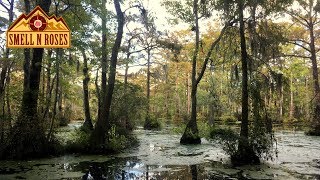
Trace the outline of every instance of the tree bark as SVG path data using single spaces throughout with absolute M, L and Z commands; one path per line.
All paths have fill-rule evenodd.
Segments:
M 200 144 L 201 140 L 199 136 L 197 124 L 196 119 L 197 114 L 197 110 L 196 105 L 197 107 L 197 96 L 196 98 L 197 90 L 196 70 L 197 66 L 196 68 L 197 63 L 196 63 L 198 55 L 199 49 L 199 34 L 198 13 L 198 0 L 194 0 L 193 3 L 193 10 L 195 27 L 195 31 L 196 35 L 195 40 L 195 48 L 193 53 L 192 64 L 191 85 L 191 118 L 187 124 L 186 128 L 180 140 L 180 144 Z
M 291 121 L 294 117 L 294 102 L 293 87 L 293 75 L 291 71 L 290 78 L 290 103 L 289 114 L 289 118 Z
M 310 58 L 312 62 L 312 72 L 314 88 L 315 104 L 313 115 L 312 125 L 311 127 L 314 135 L 320 135 L 320 89 L 319 84 L 318 71 L 316 55 L 315 43 L 314 28 L 314 23 L 311 15 L 310 16 L 309 23 L 309 27 L 310 45 L 309 43 L 310 48 L 311 58 Z
M 111 103 L 112 103 L 112 97 L 115 83 L 116 69 L 118 54 L 120 47 L 123 34 L 124 20 L 124 15 L 121 9 L 120 2 L 119 0 L 114 0 L 114 5 L 116 10 L 117 16 L 117 20 L 118 24 L 116 37 L 115 42 L 112 48 L 112 51 L 110 69 L 108 83 L 108 93 L 106 97 L 106 101 L 102 103 L 106 103 L 106 108 L 101 110 L 104 112 L 100 114 L 105 114 L 105 117 L 102 117 L 98 120 L 92 133 L 91 140 L 91 145 L 95 147 L 104 147 L 106 140 L 108 140 L 107 134 L 110 127 L 110 119 L 109 119 Z
M 101 52 L 102 50 L 101 66 L 102 70 L 101 75 L 101 80 L 100 101 L 100 105 L 98 111 L 98 118 L 93 131 L 91 135 L 90 143 L 92 144 L 93 150 L 100 145 L 104 145 L 106 139 L 106 135 L 108 128 L 108 120 L 106 111 L 107 105 L 107 99 L 106 101 L 107 93 L 107 66 L 108 68 L 107 59 L 107 52 L 106 45 L 107 39 L 106 18 L 106 11 L 105 7 L 106 3 L 106 0 L 102 0 L 102 15 L 101 19 L 102 23 L 102 37 L 101 44 L 102 42 Z
M 30 62 L 31 58 L 30 53 L 31 55 L 31 49 L 29 48 L 25 48 L 24 51 L 24 61 L 23 65 L 24 73 L 24 85 L 23 83 L 24 90 L 27 90 L 29 88 L 29 84 L 27 83 L 29 83 L 30 71 Z M 30 13 L 31 9 L 30 5 L 30 1 L 28 0 L 24 0 L 25 6 L 25 12 L 26 14 Z
M 125 88 L 128 82 L 128 77 L 129 63 L 129 59 L 131 54 L 130 50 L 131 46 L 131 40 L 133 40 L 133 38 L 131 38 L 128 40 L 128 44 L 126 52 L 126 56 L 125 69 L 124 82 L 125 86 Z
M 2 156 L 16 158 L 21 158 L 39 156 L 47 154 L 50 146 L 45 136 L 45 131 L 43 125 L 38 116 L 37 108 L 38 104 L 38 99 L 41 70 L 42 59 L 44 48 L 35 48 L 33 51 L 30 70 L 30 75 L 29 79 L 28 88 L 24 88 L 22 101 L 21 110 L 20 114 L 10 134 L 10 141 L 3 152 Z M 50 8 L 51 0 L 44 0 L 37 3 L 44 11 L 44 12 L 48 13 Z
M 45 105 L 42 117 L 43 120 L 46 120 L 47 114 L 48 114 L 51 102 L 51 99 L 54 82 L 51 85 L 51 61 L 52 49 L 49 49 L 48 52 L 48 57 L 47 55 L 48 60 L 46 76 L 46 92 Z
M 152 123 L 151 120 L 152 122 L 150 115 L 150 80 L 151 72 L 150 74 L 151 58 L 151 50 L 148 46 L 147 51 L 147 108 L 146 117 L 144 125 L 144 129 L 149 129 L 149 130 L 153 128 L 151 124 Z
M 197 67 L 197 61 L 199 50 L 200 41 L 199 38 L 200 34 L 199 29 L 199 24 L 198 19 L 199 21 L 198 12 L 198 0 L 194 0 L 193 3 L 193 9 L 195 28 L 196 37 L 195 38 L 195 48 L 193 53 L 192 64 L 191 85 L 191 118 L 187 125 L 185 131 L 180 140 L 181 145 L 182 144 L 200 144 L 201 140 L 198 133 L 197 121 L 197 87 L 201 80 L 205 72 L 206 68 L 211 56 L 214 49 L 219 42 L 221 38 L 226 30 L 226 29 L 231 23 L 225 25 L 217 39 L 211 43 L 210 47 L 206 55 L 199 74 L 197 78 L 196 76 L 197 72 L 196 73 Z
M 190 90 L 191 92 L 190 87 L 190 82 L 189 73 L 187 73 L 187 77 L 186 84 L 187 88 L 186 86 L 187 90 L 187 93 L 186 91 L 187 95 L 187 114 L 189 117 L 190 113 L 191 101 Z
M 101 94 L 98 81 L 99 77 L 99 69 L 96 70 L 95 85 L 96 91 L 96 95 L 98 102 L 97 106 L 98 105 L 97 119 L 101 118 L 100 117 L 100 113 L 101 107 L 100 109 L 101 105 Z
M 60 61 L 61 55 L 60 53 L 61 49 L 56 49 L 56 79 L 55 94 L 53 108 L 53 115 L 52 113 L 50 128 L 47 137 L 48 141 L 50 141 L 52 134 L 54 126 L 55 119 L 57 118 L 57 106 L 58 102 L 61 97 L 59 96 L 60 80 Z M 58 117 L 59 119 L 59 116 Z
M 83 73 L 84 77 L 83 82 L 83 102 L 84 106 L 85 118 L 83 125 L 84 128 L 92 130 L 93 128 L 93 126 L 90 113 L 89 95 L 88 85 L 90 80 L 90 79 L 88 71 L 88 67 L 87 62 L 88 60 L 84 50 L 83 48 L 81 51 L 83 58 L 84 63 L 83 66 Z
M 248 56 L 246 47 L 245 30 L 244 18 L 243 15 L 244 5 L 242 1 L 238 1 L 239 26 L 240 24 L 239 31 L 241 51 L 242 78 L 242 104 L 241 121 L 240 138 L 238 144 L 238 148 L 237 152 L 233 155 L 231 156 L 231 160 L 234 165 L 253 164 L 251 163 L 256 164 L 260 162 L 259 157 L 255 155 L 255 153 L 249 143 L 249 123 L 248 119 L 249 111 L 248 109 L 249 105 L 248 82 Z
M 6 48 L 4 56 L 5 59 L 3 63 L 3 67 L 1 68 L 0 77 L 0 126 L 1 124 L 0 131 L 0 143 L 3 140 L 6 129 L 6 124 L 8 124 L 4 122 L 6 118 L 5 115 L 4 104 L 5 106 L 5 82 L 7 78 L 7 73 L 9 70 L 10 62 L 9 64 L 9 59 L 10 49 L 8 48 Z M 14 12 L 13 13 L 14 4 L 14 0 L 10 0 L 12 1 L 9 1 L 8 13 L 9 19 L 8 25 L 12 25 L 11 24 L 13 20 Z
M 244 138 L 244 139 L 248 139 L 248 104 L 249 106 L 248 99 L 248 67 L 247 56 L 245 34 L 244 29 L 245 31 L 245 28 L 243 16 L 243 4 L 239 2 L 239 15 L 240 25 L 239 32 L 241 44 L 241 54 L 242 74 L 242 110 L 241 119 L 242 117 L 240 136 Z
M 126 86 L 128 83 L 128 76 L 129 64 L 127 61 L 125 65 L 125 70 L 124 83 Z

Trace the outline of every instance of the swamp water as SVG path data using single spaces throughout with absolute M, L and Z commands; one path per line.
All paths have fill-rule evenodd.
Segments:
M 141 145 L 116 155 L 107 156 L 89 155 L 66 155 L 59 157 L 26 161 L 0 161 L 0 180 L 13 179 L 180 179 L 184 180 L 193 179 L 287 179 L 320 179 L 320 137 L 313 137 L 305 136 L 302 132 L 284 131 L 280 131 L 276 133 L 278 152 L 278 157 L 273 161 L 268 161 L 256 166 L 247 166 L 232 168 L 228 158 L 224 153 L 220 145 L 202 139 L 202 145 L 179 145 L 180 135 L 170 134 L 170 130 L 166 129 L 162 131 L 146 131 L 139 129 L 135 131 Z

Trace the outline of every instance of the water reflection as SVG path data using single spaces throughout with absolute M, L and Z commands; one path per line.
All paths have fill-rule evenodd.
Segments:
M 168 165 L 164 166 L 160 165 L 148 165 L 143 163 L 136 158 L 125 158 L 121 159 L 117 158 L 109 161 L 101 162 L 94 162 L 86 161 L 74 164 L 64 164 L 63 167 L 65 170 L 72 171 L 80 171 L 84 173 L 82 177 L 83 180 L 96 179 L 114 179 L 118 180 L 129 179 L 184 179 L 188 180 L 207 179 L 208 177 L 205 171 L 203 166 L 199 165 Z
M 313 137 L 305 136 L 303 132 L 279 131 L 275 133 L 278 145 L 279 157 L 272 161 L 265 162 L 261 165 L 256 166 L 232 167 L 228 165 L 228 158 L 222 150 L 220 145 L 204 140 L 201 145 L 193 146 L 181 146 L 179 143 L 180 135 L 172 135 L 165 131 L 151 132 L 141 130 L 136 132 L 140 145 L 127 151 L 113 156 L 85 155 L 66 155 L 59 157 L 26 161 L 0 161 L 0 179 L 14 179 L 18 178 L 33 179 L 185 179 L 189 180 L 196 179 L 211 179 L 215 180 L 228 179 L 320 179 L 320 137 Z

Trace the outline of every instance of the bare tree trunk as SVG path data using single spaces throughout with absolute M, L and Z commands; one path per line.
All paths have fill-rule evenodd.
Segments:
M 238 149 L 236 154 L 232 155 L 231 160 L 233 164 L 238 165 L 246 164 L 259 163 L 259 157 L 255 155 L 255 153 L 252 148 L 249 144 L 248 137 L 249 139 L 249 123 L 248 119 L 249 111 L 248 109 L 249 105 L 248 82 L 248 56 L 246 48 L 245 29 L 244 19 L 243 15 L 244 5 L 242 1 L 238 2 L 238 3 L 239 25 L 240 23 L 239 32 L 241 48 L 241 53 L 242 75 L 242 105 L 241 122 L 240 137 L 238 145 Z
M 47 137 L 48 141 L 50 141 L 53 131 L 55 119 L 58 118 L 56 117 L 57 113 L 57 105 L 60 97 L 61 100 L 61 97 L 59 96 L 60 80 L 60 57 L 61 59 L 60 53 L 61 49 L 57 49 L 56 52 L 56 81 L 55 92 L 55 96 L 53 108 L 53 113 L 51 119 L 50 129 L 48 134 Z M 57 117 L 59 118 L 59 116 Z
M 67 126 L 69 122 L 69 119 L 66 119 L 64 115 L 63 108 L 62 109 L 63 101 L 64 97 L 63 96 L 62 86 L 60 84 L 59 86 L 59 90 L 58 88 L 59 92 L 58 105 L 57 118 L 59 121 L 59 125 L 62 126 Z
M 101 95 L 99 86 L 98 82 L 99 76 L 99 71 L 97 68 L 96 72 L 95 85 L 96 90 L 96 94 L 98 101 L 98 107 L 97 118 L 98 120 L 100 116 L 101 104 Z
M 84 76 L 83 83 L 83 101 L 84 105 L 85 119 L 83 124 L 83 128 L 84 127 L 91 130 L 93 129 L 93 126 L 90 113 L 89 95 L 88 84 L 90 80 L 89 74 L 88 71 L 87 58 L 84 49 L 81 50 L 84 62 L 83 72 Z
M 4 56 L 5 59 L 3 63 L 3 67 L 1 68 L 0 77 L 0 126 L 1 124 L 0 131 L 0 143 L 3 140 L 6 129 L 6 123 L 4 122 L 7 118 L 5 116 L 4 106 L 5 104 L 5 86 L 7 75 L 8 70 L 10 65 L 9 60 L 10 49 L 8 48 L 7 47 Z M 14 6 L 14 0 L 10 0 L 9 3 L 8 12 L 9 20 L 8 25 L 10 25 L 12 23 L 14 14 L 13 10 Z M 1 151 L 1 147 L 0 149 Z
M 6 98 L 5 102 L 6 100 L 7 112 L 7 120 L 8 118 L 7 124 L 6 126 L 10 128 L 12 127 L 12 123 L 11 122 L 12 118 L 11 111 L 10 94 L 9 91 L 10 93 L 10 85 L 11 79 L 10 74 L 11 76 L 11 70 L 14 63 L 15 62 L 11 62 L 9 67 L 8 70 L 6 81 L 6 87 L 5 85 L 6 91 Z
M 187 114 L 189 117 L 190 113 L 191 101 L 190 91 L 192 91 L 190 89 L 191 85 L 190 87 L 189 73 L 187 73 L 187 78 L 186 82 L 187 80 L 186 86 L 187 84 L 187 93 L 186 91 L 187 95 Z
M 188 123 L 183 135 L 182 136 L 180 140 L 181 145 L 182 144 L 200 144 L 201 140 L 199 136 L 197 124 L 197 96 L 196 98 L 197 92 L 197 87 L 203 76 L 210 58 L 212 54 L 213 50 L 219 42 L 229 24 L 226 24 L 222 30 L 219 36 L 216 40 L 212 42 L 203 62 L 201 70 L 198 76 L 199 77 L 196 77 L 197 71 L 196 73 L 197 67 L 197 62 L 196 62 L 198 57 L 199 49 L 200 42 L 199 37 L 200 36 L 198 20 L 199 20 L 198 15 L 198 0 L 194 0 L 193 3 L 193 9 L 195 24 L 195 30 L 196 34 L 195 41 L 195 48 L 193 54 L 192 62 L 191 87 L 191 118 Z
M 45 83 L 46 79 L 45 72 L 45 66 L 42 66 L 42 75 L 41 88 L 42 86 L 41 91 L 41 100 L 40 113 L 43 114 L 45 109 L 45 103 L 46 97 L 45 90 L 46 92 L 45 87 L 46 86 Z
M 124 84 L 127 85 L 128 81 L 128 77 L 129 63 L 129 59 L 131 54 L 130 50 L 131 46 L 131 40 L 134 38 L 130 38 L 128 42 L 128 45 L 126 55 L 125 73 L 124 80 Z
M 283 89 L 284 89 L 283 85 L 281 85 L 280 94 L 280 99 L 279 106 L 280 106 L 279 113 L 280 121 L 282 124 L 283 120 L 283 106 L 284 96 Z
M 197 85 L 196 72 L 197 66 L 196 68 L 197 63 L 196 63 L 198 55 L 199 49 L 199 35 L 198 12 L 198 0 L 194 0 L 193 5 L 193 10 L 195 26 L 196 37 L 195 38 L 195 48 L 193 54 L 192 62 L 191 87 L 191 117 L 181 138 L 180 141 L 181 144 L 200 144 L 201 140 L 199 136 L 197 124 L 196 120 L 197 112 L 197 96 L 196 98 L 197 90 Z
M 128 83 L 128 75 L 129 65 L 127 61 L 126 63 L 125 70 L 124 83 L 126 86 Z
M 31 51 L 31 49 L 29 48 L 25 48 L 24 51 L 24 62 L 23 66 L 24 72 L 24 85 L 23 83 L 24 90 L 27 90 L 29 88 L 29 84 L 30 70 Z M 30 4 L 30 0 L 24 0 L 25 6 L 25 12 L 26 14 L 30 13 L 31 9 Z
M 294 117 L 294 101 L 293 97 L 294 99 L 293 92 L 293 76 L 291 72 L 290 77 L 290 103 L 289 118 L 291 121 Z
M 283 75 L 281 74 L 277 74 L 277 82 L 278 96 L 277 101 L 278 101 L 277 105 L 278 103 L 278 110 L 279 108 L 278 115 L 279 117 L 278 122 L 283 123 L 283 97 L 284 99 L 283 90 Z
M 151 129 L 153 128 L 151 124 L 150 109 L 150 78 L 151 74 L 150 71 L 151 61 L 150 63 L 151 59 L 151 50 L 149 47 L 147 50 L 147 108 L 146 117 L 144 125 L 144 129 Z
M 107 62 L 107 53 L 106 44 L 107 40 L 106 17 L 106 11 L 105 7 L 106 3 L 106 0 L 102 0 L 102 15 L 101 19 L 102 23 L 102 39 L 101 41 L 102 45 L 101 49 L 102 53 L 101 64 L 102 69 L 101 76 L 101 83 L 100 100 L 100 104 L 98 112 L 98 118 L 93 131 L 91 135 L 90 143 L 92 144 L 93 148 L 98 147 L 98 145 L 102 145 L 105 143 L 107 130 L 108 130 L 108 121 L 106 109 L 107 107 L 107 99 L 106 101 L 107 93 Z
M 312 70 L 313 79 L 314 89 L 314 93 L 315 99 L 314 97 L 315 103 L 312 126 L 311 126 L 313 133 L 311 134 L 316 135 L 320 135 L 320 89 L 319 84 L 318 71 L 316 55 L 315 42 L 314 30 L 314 26 L 312 16 L 310 16 L 309 30 L 310 40 L 310 48 L 311 52 Z
M 241 3 L 239 3 L 239 9 L 240 29 L 241 49 L 241 54 L 242 74 L 242 112 L 241 117 L 242 121 L 241 126 L 240 136 L 245 139 L 248 139 L 248 105 L 249 107 L 248 98 L 248 67 L 246 47 L 245 32 L 244 33 L 245 27 L 243 17 L 243 4 Z
M 305 102 L 306 106 L 306 109 L 307 119 L 311 119 L 310 107 L 310 103 L 309 100 L 310 102 L 310 97 L 309 97 L 310 95 L 308 91 L 309 87 L 308 86 L 309 81 L 308 83 L 308 78 L 306 75 L 305 80 L 305 93 L 306 91 L 305 96 L 306 98 L 304 102 Z
M 52 90 L 54 85 L 54 81 L 51 85 L 51 60 L 50 60 L 52 53 L 52 49 L 49 49 L 48 52 L 48 57 L 47 55 L 48 61 L 47 65 L 46 80 L 46 95 L 44 109 L 42 117 L 43 121 L 44 119 L 45 121 L 50 108 L 52 94 Z
M 105 114 L 105 117 L 101 117 L 97 122 L 91 136 L 91 145 L 96 148 L 96 147 L 100 147 L 104 145 L 106 141 L 107 139 L 108 141 L 107 133 L 110 127 L 110 121 L 109 117 L 110 113 L 110 109 L 112 101 L 112 97 L 115 83 L 116 69 L 117 62 L 118 56 L 118 52 L 120 48 L 122 38 L 123 34 L 124 20 L 124 15 L 122 11 L 121 12 L 121 8 L 119 0 L 114 0 L 114 5 L 116 10 L 117 16 L 117 20 L 118 24 L 117 33 L 114 45 L 113 44 L 112 51 L 110 69 L 108 83 L 108 93 L 106 97 L 106 102 L 102 102 L 106 104 L 106 109 L 103 109 L 103 113 L 100 114 Z

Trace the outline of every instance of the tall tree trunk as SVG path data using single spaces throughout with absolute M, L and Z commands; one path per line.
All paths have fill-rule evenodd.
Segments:
M 150 99 L 150 78 L 151 72 L 150 74 L 150 69 L 151 63 L 150 65 L 151 55 L 151 49 L 148 49 L 147 52 L 147 95 L 148 105 L 147 114 L 149 114 L 150 106 L 149 108 L 150 104 L 149 106 L 150 101 L 149 103 Z
M 279 119 L 277 120 L 281 123 L 283 123 L 283 102 L 284 98 L 283 89 L 283 75 L 281 74 L 277 74 L 277 78 L 278 80 L 277 84 L 279 85 L 277 85 L 278 91 L 278 105 L 279 111 L 278 110 L 279 115 L 278 113 Z
M 41 102 L 40 113 L 43 114 L 45 109 L 45 99 L 46 101 L 45 86 L 46 86 L 45 83 L 46 79 L 45 72 L 45 67 L 46 66 L 42 65 L 42 74 L 41 89 Z
M 59 89 L 58 90 L 59 94 L 58 98 L 59 96 L 58 101 L 58 110 L 57 117 L 59 121 L 59 125 L 62 126 L 67 126 L 69 122 L 69 121 L 70 120 L 65 118 L 62 106 L 63 106 L 63 98 L 64 100 L 63 94 L 62 87 L 63 86 L 59 85 Z
M 5 85 L 6 90 L 6 94 L 5 98 L 6 103 L 5 103 L 7 108 L 7 112 L 6 115 L 8 120 L 5 126 L 9 128 L 8 129 L 12 127 L 12 121 L 11 123 L 12 118 L 11 111 L 10 94 L 10 88 L 11 76 L 10 78 L 11 74 L 11 70 L 14 63 L 15 62 L 11 62 L 9 66 L 6 80 L 6 87 Z
M 3 140 L 6 128 L 6 123 L 4 122 L 6 118 L 5 115 L 4 107 L 5 103 L 5 82 L 7 77 L 7 73 L 10 65 L 9 59 L 10 49 L 8 48 L 7 47 L 4 56 L 4 60 L 2 69 L 1 67 L 0 78 L 0 127 L 0 143 Z M 8 13 L 9 18 L 8 25 L 12 25 L 11 24 L 13 20 L 14 12 L 13 13 L 14 4 L 14 0 L 11 0 L 7 2 L 9 2 Z M 0 149 L 1 151 L 1 147 Z
M 128 44 L 126 54 L 125 68 L 124 83 L 125 92 L 127 92 L 128 82 L 128 75 L 129 65 L 129 61 L 131 53 L 130 51 L 131 45 L 131 40 L 134 38 L 130 38 L 128 42 Z M 133 127 L 130 124 L 129 120 L 128 103 L 125 103 L 125 109 L 124 113 L 125 123 L 125 128 L 129 130 L 132 130 Z
M 92 130 L 93 128 L 90 112 L 89 95 L 88 84 L 90 80 L 89 73 L 88 74 L 88 69 L 87 60 L 88 60 L 86 55 L 84 49 L 81 50 L 82 54 L 84 63 L 83 66 L 83 73 L 84 77 L 83 82 L 83 102 L 84 106 L 85 118 L 83 126 L 84 128 Z
M 125 70 L 124 83 L 126 86 L 128 83 L 128 76 L 129 64 L 127 61 L 125 65 Z
M 196 68 L 197 63 L 196 63 L 198 55 L 199 49 L 199 34 L 198 13 L 198 0 L 194 0 L 193 3 L 193 9 L 195 28 L 196 35 L 195 40 L 195 48 L 193 54 L 192 62 L 191 87 L 191 117 L 181 138 L 180 141 L 181 144 L 200 144 L 201 140 L 199 136 L 197 124 L 196 120 L 197 112 L 197 96 L 196 98 L 197 92 L 197 85 L 196 72 L 197 66 Z
M 151 61 L 150 63 L 151 59 L 151 50 L 149 47 L 147 50 L 147 108 L 146 117 L 144 125 L 144 129 L 151 129 L 153 128 L 152 125 L 150 114 L 150 78 L 151 74 L 150 71 Z
M 56 49 L 56 81 L 55 92 L 55 96 L 53 108 L 53 113 L 51 118 L 51 122 L 49 132 L 47 136 L 47 138 L 50 142 L 51 137 L 53 132 L 54 124 L 56 118 L 60 118 L 60 117 L 55 115 L 57 115 L 57 105 L 60 97 L 59 97 L 60 79 L 60 57 L 61 59 L 60 53 L 61 49 Z
M 276 83 L 278 83 L 279 99 L 279 122 L 282 123 L 283 123 L 283 108 L 284 96 L 283 89 L 284 91 L 283 80 L 283 75 L 282 73 L 278 73 L 277 76 L 278 82 Z M 283 63 L 280 59 L 280 70 L 283 71 Z
M 25 48 L 24 51 L 24 61 L 23 65 L 24 73 L 24 84 L 23 82 L 24 91 L 27 91 L 29 87 L 29 85 L 30 69 L 31 52 L 31 49 L 29 48 Z M 30 0 L 24 0 L 25 6 L 25 12 L 26 14 L 30 13 L 31 9 L 30 2 Z
M 119 0 L 114 0 L 114 5 L 116 10 L 117 16 L 117 20 L 118 24 L 117 33 L 114 45 L 113 44 L 112 51 L 110 69 L 108 83 L 108 93 L 106 97 L 106 101 L 102 103 L 106 103 L 106 107 L 101 114 L 105 114 L 105 117 L 98 119 L 98 120 L 92 133 L 91 138 L 91 145 L 95 147 L 99 147 L 103 146 L 108 139 L 107 134 L 110 127 L 110 118 L 109 120 L 110 113 L 110 109 L 112 101 L 112 97 L 115 83 L 116 69 L 118 54 L 120 47 L 123 34 L 124 20 L 124 15 L 121 9 L 121 8 Z
M 187 90 L 186 94 L 187 92 L 187 114 L 189 118 L 190 113 L 191 101 L 190 90 L 191 92 L 190 87 L 190 82 L 189 73 L 187 73 L 187 78 L 186 82 L 187 80 L 186 84 L 187 88 L 186 86 Z
M 248 107 L 249 103 L 248 102 L 248 66 L 246 46 L 245 34 L 244 29 L 245 31 L 245 26 L 243 16 L 243 5 L 241 1 L 239 4 L 239 12 L 240 26 L 239 30 L 241 45 L 241 54 L 242 74 L 242 108 L 241 121 L 242 119 L 241 127 L 240 136 L 245 139 L 248 139 Z
M 315 103 L 314 101 L 315 106 L 314 107 L 313 118 L 311 127 L 313 132 L 311 133 L 315 135 L 320 135 L 320 89 L 319 84 L 318 71 L 316 55 L 315 42 L 314 29 L 314 25 L 313 20 L 311 15 L 310 14 L 309 26 L 310 44 L 311 56 L 312 66 L 312 70 L 314 89 L 314 93 L 315 99 L 314 97 Z
M 293 87 L 293 75 L 291 71 L 290 78 L 290 100 L 289 115 L 289 119 L 292 120 L 293 120 L 294 116 L 294 102 Z
M 101 107 L 100 109 L 101 105 L 101 94 L 98 81 L 99 77 L 99 70 L 97 67 L 95 81 L 96 95 L 98 102 L 98 106 L 97 119 L 101 118 L 100 117 L 100 113 Z
M 107 95 L 107 66 L 108 68 L 107 59 L 107 51 L 106 47 L 107 39 L 106 16 L 106 11 L 105 7 L 106 3 L 106 0 L 102 0 L 102 15 L 101 19 L 102 25 L 102 37 L 101 44 L 102 42 L 101 51 L 102 51 L 101 64 L 102 71 L 101 74 L 101 80 L 100 101 L 100 105 L 98 111 L 98 118 L 91 136 L 90 142 L 92 145 L 94 150 L 99 145 L 103 145 L 105 142 L 108 128 L 108 119 L 106 114 L 107 103 L 106 99 Z
M 130 38 L 128 42 L 127 51 L 126 49 L 126 54 L 125 69 L 125 73 L 124 80 L 125 88 L 128 82 L 128 77 L 129 63 L 129 59 L 131 54 L 130 50 L 131 46 L 131 40 L 133 40 L 133 38 Z
M 240 138 L 238 144 L 238 150 L 231 158 L 232 163 L 236 165 L 249 164 L 254 163 L 258 163 L 260 162 L 258 156 L 255 155 L 255 153 L 250 145 L 248 140 L 249 136 L 249 123 L 248 118 L 249 112 L 248 107 L 249 109 L 249 105 L 248 82 L 248 58 L 245 35 L 245 27 L 243 14 L 244 6 L 243 1 L 239 1 L 238 4 L 239 23 L 240 27 L 239 28 L 239 32 L 241 48 L 241 53 L 242 75 L 242 102 L 241 123 Z
M 10 156 L 15 158 L 19 158 L 36 156 L 40 156 L 48 153 L 48 148 L 50 145 L 47 140 L 45 136 L 45 131 L 43 125 L 38 116 L 37 108 L 38 104 L 38 99 L 41 70 L 42 59 L 44 48 L 34 48 L 33 52 L 30 69 L 30 75 L 28 84 L 29 88 L 24 87 L 23 95 L 22 100 L 21 111 L 15 125 L 12 129 L 10 136 L 10 142 L 6 148 L 3 155 Z M 49 8 L 51 4 L 51 0 L 43 0 L 36 3 L 47 13 L 49 12 Z
M 48 60 L 47 66 L 46 79 L 46 92 L 45 105 L 42 117 L 43 120 L 46 120 L 47 115 L 49 111 L 51 102 L 52 92 L 54 83 L 54 79 L 51 85 L 51 61 L 52 49 L 49 49 L 48 52 L 47 56 Z

